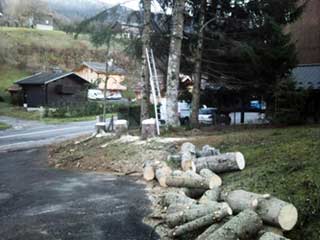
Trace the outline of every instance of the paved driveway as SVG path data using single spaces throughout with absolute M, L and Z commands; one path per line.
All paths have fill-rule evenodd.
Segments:
M 33 150 L 0 153 L 0 239 L 30 240 L 51 239 L 75 239 L 80 240 L 84 239 L 93 240 L 97 239 L 141 240 L 157 239 L 157 237 L 150 238 L 151 229 L 142 223 L 142 219 L 148 212 L 148 202 L 143 186 L 136 183 L 130 178 L 117 177 L 107 174 L 102 174 L 83 172 L 77 172 L 49 169 L 46 164 L 47 153 L 45 148 Z
M 8 151 L 26 149 L 33 147 L 38 147 L 50 144 L 52 143 L 59 142 L 74 138 L 78 136 L 89 134 L 93 133 L 95 125 L 95 121 L 80 122 L 61 124 L 44 124 L 37 121 L 29 121 L 21 120 L 13 118 L 0 116 L 0 122 L 4 122 L 13 126 L 11 129 L 0 131 L 0 151 Z

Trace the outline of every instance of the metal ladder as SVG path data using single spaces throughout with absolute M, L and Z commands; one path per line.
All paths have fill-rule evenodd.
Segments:
M 146 55 L 148 66 L 149 72 L 150 78 L 149 76 L 150 83 L 153 99 L 154 108 L 156 121 L 157 135 L 160 135 L 160 126 L 158 108 L 159 102 L 161 98 L 160 88 L 159 84 L 158 75 L 155 62 L 153 51 L 152 49 L 147 49 L 146 47 Z

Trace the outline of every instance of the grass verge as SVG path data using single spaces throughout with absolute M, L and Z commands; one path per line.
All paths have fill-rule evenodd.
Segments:
M 0 122 L 0 131 L 3 130 L 10 128 L 11 126 L 7 124 Z

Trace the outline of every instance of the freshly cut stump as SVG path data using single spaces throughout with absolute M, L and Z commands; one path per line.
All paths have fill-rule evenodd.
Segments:
M 183 211 L 179 211 L 173 214 L 168 214 L 166 218 L 166 222 L 171 228 L 194 220 L 209 214 L 212 214 L 216 212 L 223 212 L 227 215 L 232 215 L 232 211 L 228 204 L 226 203 L 219 203 L 215 202 L 214 204 L 213 201 L 211 204 L 207 204 L 207 205 L 203 204 L 193 208 L 187 209 Z
M 156 136 L 156 120 L 152 118 L 151 119 L 147 119 L 142 121 L 141 138 L 144 139 L 152 138 Z
M 171 187 L 189 188 L 206 189 L 210 189 L 214 187 L 215 186 L 210 186 L 210 185 L 206 180 L 206 179 L 201 178 L 201 179 L 189 177 L 190 176 L 186 176 L 182 175 L 184 176 L 167 176 L 165 179 L 165 185 Z
M 239 152 L 233 152 L 231 153 L 227 153 L 215 156 L 210 156 L 206 157 L 198 158 L 194 161 L 196 168 L 196 172 L 200 172 L 203 169 L 209 169 L 214 172 L 217 173 L 227 172 L 234 171 L 243 170 L 245 167 L 245 160 L 243 154 Z
M 226 223 L 216 231 L 210 235 L 207 239 L 210 240 L 231 240 L 246 239 L 250 239 L 250 237 L 256 234 L 262 227 L 262 221 L 258 215 L 253 211 L 248 209 L 242 212 L 236 216 Z
M 297 222 L 298 218 L 298 212 L 294 205 L 291 204 L 276 198 L 272 197 L 273 198 L 259 200 L 259 204 L 257 210 L 257 212 L 263 220 L 265 222 L 272 225 L 279 227 L 285 231 L 289 231 L 293 229 Z
M 284 237 L 273 233 L 271 232 L 266 232 L 266 233 L 262 235 L 259 239 L 260 240 L 291 240 L 289 239 Z
M 225 201 L 230 205 L 234 212 L 238 213 L 246 209 L 250 209 L 254 210 L 258 207 L 259 200 L 264 199 L 270 197 L 270 195 L 268 194 L 263 195 L 245 191 L 243 190 L 236 190 L 230 192 L 224 193 L 226 192 L 221 193 L 221 199 Z
M 205 178 L 209 181 L 210 185 L 216 186 L 217 187 L 222 185 L 222 181 L 220 177 L 216 174 L 210 170 L 208 169 L 203 169 L 199 172 L 201 176 Z
M 186 223 L 177 227 L 173 230 L 171 231 L 169 235 L 173 237 L 181 236 L 181 235 L 194 231 L 203 227 L 210 226 L 210 225 L 220 221 L 225 217 L 229 215 L 228 211 L 224 210 L 219 210 L 212 213 L 208 214 L 202 217 L 196 219 L 192 221 Z
M 143 172 L 143 176 L 146 181 L 152 181 L 155 177 L 154 163 L 151 161 L 146 161 L 144 165 Z
M 211 201 L 218 201 L 220 198 L 221 188 L 219 187 L 213 187 L 215 188 L 206 191 L 201 198 L 200 197 L 199 203 L 207 203 Z
M 195 145 L 189 142 L 187 142 L 182 144 L 180 152 L 181 158 L 181 167 L 183 170 L 184 171 L 190 170 L 195 171 L 195 166 L 193 162 L 196 156 L 196 149 Z
M 128 124 L 127 120 L 116 120 L 114 123 L 114 129 L 117 136 L 121 136 L 122 135 L 127 134 L 128 130 Z
M 184 195 L 184 193 L 178 193 L 170 192 L 166 194 L 165 193 L 163 200 L 163 204 L 164 206 L 168 206 L 172 204 L 189 205 L 189 206 L 197 203 L 196 200 L 190 198 Z

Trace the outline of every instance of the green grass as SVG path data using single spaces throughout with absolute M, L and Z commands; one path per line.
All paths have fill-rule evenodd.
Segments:
M 311 126 L 295 127 L 289 128 L 244 130 L 237 132 L 214 135 L 202 140 L 196 144 L 202 145 L 205 142 L 219 148 L 224 152 L 229 151 L 241 151 L 245 156 L 247 165 L 244 171 L 226 174 L 223 176 L 224 184 L 230 189 L 244 189 L 250 191 L 261 193 L 269 193 L 286 201 L 291 202 L 296 206 L 299 212 L 299 221 L 294 230 L 286 235 L 291 239 L 302 240 L 320 239 L 320 135 L 320 125 Z
M 11 126 L 5 123 L 0 122 L 0 131 L 3 130 L 10 128 Z
M 15 67 L 4 65 L 5 66 L 0 66 L 0 96 L 6 99 L 7 101 L 9 98 L 9 94 L 7 91 L 8 87 L 9 87 L 16 81 L 20 79 L 29 75 L 29 74 L 27 71 L 21 70 Z

